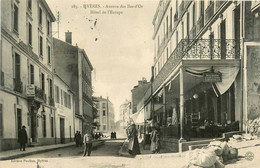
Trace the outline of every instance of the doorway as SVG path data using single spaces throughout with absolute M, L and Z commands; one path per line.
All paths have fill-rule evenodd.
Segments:
M 37 129 L 37 125 L 35 110 L 34 106 L 31 106 L 31 118 L 30 116 L 31 122 L 31 134 L 32 142 L 37 142 L 37 131 L 36 133 Z
M 65 125 L 64 118 L 60 118 L 60 141 L 62 144 L 65 143 L 65 131 L 64 127 Z

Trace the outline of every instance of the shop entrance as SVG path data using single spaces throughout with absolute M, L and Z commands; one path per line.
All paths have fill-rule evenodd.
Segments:
M 65 131 L 64 127 L 65 123 L 64 122 L 64 118 L 60 118 L 60 139 L 61 143 L 65 143 Z

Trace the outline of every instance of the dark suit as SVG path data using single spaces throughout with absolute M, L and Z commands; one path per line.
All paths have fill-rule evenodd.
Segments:
M 23 151 L 25 151 L 25 144 L 26 144 L 28 139 L 26 130 L 23 128 L 20 130 L 19 129 L 18 136 L 18 141 L 20 144 L 20 151 L 23 147 Z

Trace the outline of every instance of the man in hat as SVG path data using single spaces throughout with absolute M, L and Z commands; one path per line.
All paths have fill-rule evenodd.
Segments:
M 24 129 L 27 127 L 23 126 L 22 125 L 22 129 L 19 130 L 18 135 L 18 141 L 20 144 L 20 151 L 21 151 L 23 147 L 23 151 L 25 151 L 25 144 L 26 144 L 28 139 L 26 130 Z

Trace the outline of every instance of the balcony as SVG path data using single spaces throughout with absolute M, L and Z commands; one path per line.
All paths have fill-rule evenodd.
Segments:
M 198 32 L 203 28 L 204 24 L 204 15 L 201 15 L 198 20 L 197 23 L 197 32 Z
M 1 71 L 1 78 L 0 85 L 3 86 L 4 86 L 4 72 Z
M 214 2 L 212 2 L 207 8 L 205 11 L 205 23 L 206 23 L 211 19 L 214 14 Z
M 86 82 L 87 83 L 91 86 L 92 84 L 91 85 L 91 80 L 87 77 L 86 73 L 82 71 L 82 77 Z
M 91 97 L 90 99 L 84 91 L 83 94 L 83 99 L 88 102 L 88 103 L 92 105 L 93 103 Z
M 194 39 L 196 35 L 196 26 L 194 25 L 190 31 L 189 36 L 190 39 Z
M 230 39 L 223 40 L 217 39 L 209 40 L 211 39 L 204 39 L 198 40 L 192 43 L 190 42 L 193 41 L 188 39 L 184 39 L 179 42 L 177 46 L 171 54 L 167 61 L 159 72 L 157 76 L 155 77 L 152 88 L 154 90 L 158 89 L 158 88 L 166 79 L 175 68 L 179 65 L 182 60 L 223 60 L 227 59 L 231 60 L 240 59 L 242 53 L 241 48 L 242 44 L 240 40 Z
M 49 105 L 54 106 L 54 101 L 53 97 L 49 97 Z
M 209 40 L 211 39 L 202 39 L 197 41 L 190 46 L 187 46 L 185 55 L 183 57 L 186 59 L 239 59 L 241 54 L 242 54 L 240 48 L 241 43 L 240 40 L 228 39 L 224 40 L 218 39 Z
M 14 91 L 21 93 L 23 92 L 23 84 L 20 79 L 14 78 Z
M 40 88 L 36 86 L 35 87 L 35 97 L 40 99 L 46 101 L 46 94 L 43 92 L 45 91 Z

